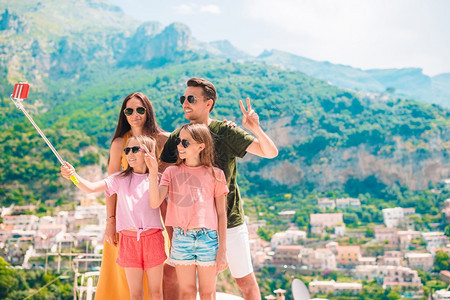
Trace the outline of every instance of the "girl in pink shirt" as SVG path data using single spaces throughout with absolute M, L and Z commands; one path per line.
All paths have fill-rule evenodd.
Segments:
M 78 175 L 73 166 L 66 162 L 66 165 L 61 167 L 61 173 L 63 177 L 68 178 L 74 174 L 79 181 L 77 187 L 88 193 L 106 191 L 108 197 L 117 193 L 116 224 L 116 231 L 121 233 L 118 253 L 117 264 L 124 268 L 130 292 L 130 299 L 144 299 L 143 280 L 145 271 L 148 281 L 150 299 L 162 299 L 162 286 L 163 264 L 166 259 L 162 231 L 163 227 L 161 221 L 159 208 L 151 208 L 149 201 L 149 186 L 148 169 L 144 160 L 145 150 L 149 153 L 155 153 L 155 142 L 153 138 L 146 136 L 137 136 L 128 138 L 127 146 L 124 150 L 128 164 L 127 170 L 116 173 L 98 182 L 90 182 Z
M 170 257 L 170 263 L 175 265 L 180 291 L 180 299 L 196 299 L 197 292 L 196 283 L 196 273 L 198 273 L 199 291 L 201 299 L 215 299 L 215 290 L 217 274 L 227 268 L 226 253 L 226 196 L 228 189 L 223 171 L 218 168 L 213 167 L 214 159 L 214 147 L 211 135 L 206 125 L 197 123 L 192 123 L 182 126 L 177 140 L 178 160 L 175 166 L 168 167 L 163 174 L 158 188 L 158 164 L 155 156 L 149 152 L 145 154 L 145 160 L 149 169 L 150 189 L 150 201 L 151 207 L 156 208 L 161 204 L 168 194 L 168 204 L 165 222 L 166 226 L 174 226 Z

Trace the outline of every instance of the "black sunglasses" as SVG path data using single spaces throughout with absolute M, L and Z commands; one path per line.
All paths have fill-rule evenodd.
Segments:
M 126 116 L 131 116 L 133 114 L 134 110 L 133 108 L 125 108 L 124 111 L 123 111 Z M 137 107 L 136 110 L 137 113 L 141 115 L 144 115 L 146 111 L 146 108 L 144 107 Z
M 181 96 L 180 99 L 180 103 L 183 104 L 186 99 L 189 103 L 193 104 L 198 100 L 192 95 L 188 95 L 187 97 L 185 96 Z
M 184 148 L 188 148 L 191 144 L 188 140 L 184 139 L 180 139 L 179 137 L 176 137 L 175 141 L 176 145 L 179 145 L 181 143 Z
M 145 150 L 139 146 L 135 146 L 131 147 L 128 147 L 124 148 L 124 151 L 127 156 L 130 152 L 130 150 L 135 154 L 139 152 L 140 149 Z

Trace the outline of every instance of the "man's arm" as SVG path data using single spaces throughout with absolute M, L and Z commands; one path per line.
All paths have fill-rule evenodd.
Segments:
M 256 140 L 251 143 L 246 150 L 250 153 L 266 158 L 275 158 L 278 154 L 278 150 L 276 146 L 272 140 L 267 135 L 260 126 L 259 117 L 256 113 L 251 107 L 250 100 L 251 99 L 247 98 L 247 108 L 246 110 L 241 100 L 239 102 L 241 110 L 243 114 L 243 126 L 251 132 L 255 136 Z
M 273 158 L 277 156 L 278 154 L 278 150 L 274 143 L 261 128 L 260 129 L 259 127 L 260 131 L 257 135 L 255 132 L 251 132 L 255 135 L 256 139 L 255 141 L 251 143 L 247 149 L 247 152 L 251 153 L 258 156 L 265 158 Z
M 164 170 L 169 166 L 174 164 L 177 160 L 177 147 L 175 141 L 175 137 L 177 137 L 179 133 L 180 129 L 177 129 L 173 132 L 172 132 L 166 141 L 160 154 L 160 167 L 163 171 Z

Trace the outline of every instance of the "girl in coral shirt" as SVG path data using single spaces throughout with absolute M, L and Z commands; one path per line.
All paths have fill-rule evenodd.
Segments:
M 158 188 L 158 166 L 156 157 L 150 152 L 146 153 L 145 160 L 149 169 L 150 189 L 150 203 L 152 208 L 158 208 L 168 194 L 168 204 L 165 225 L 174 227 L 170 256 L 169 260 L 175 267 L 179 285 L 181 299 L 196 299 L 197 292 L 196 283 L 196 273 L 198 277 L 200 299 L 215 299 L 215 290 L 217 274 L 227 268 L 226 255 L 226 196 L 228 189 L 223 171 L 218 168 L 213 167 L 214 159 L 214 147 L 212 138 L 207 126 L 203 124 L 191 123 L 184 125 L 181 129 L 177 140 L 178 160 L 175 166 L 168 167 L 163 174 Z

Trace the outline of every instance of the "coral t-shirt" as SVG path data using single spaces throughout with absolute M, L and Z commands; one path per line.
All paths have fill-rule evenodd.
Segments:
M 211 168 L 207 166 L 189 167 L 184 164 L 175 166 L 171 166 L 166 169 L 163 174 L 160 183 L 161 186 L 168 186 L 168 195 L 169 197 L 165 223 L 168 226 L 180 227 L 184 230 L 196 228 L 205 228 L 214 230 L 218 230 L 218 221 L 217 212 L 215 204 L 215 197 L 228 194 L 228 189 L 225 177 L 224 172 L 218 168 L 214 168 L 216 178 L 213 177 Z

